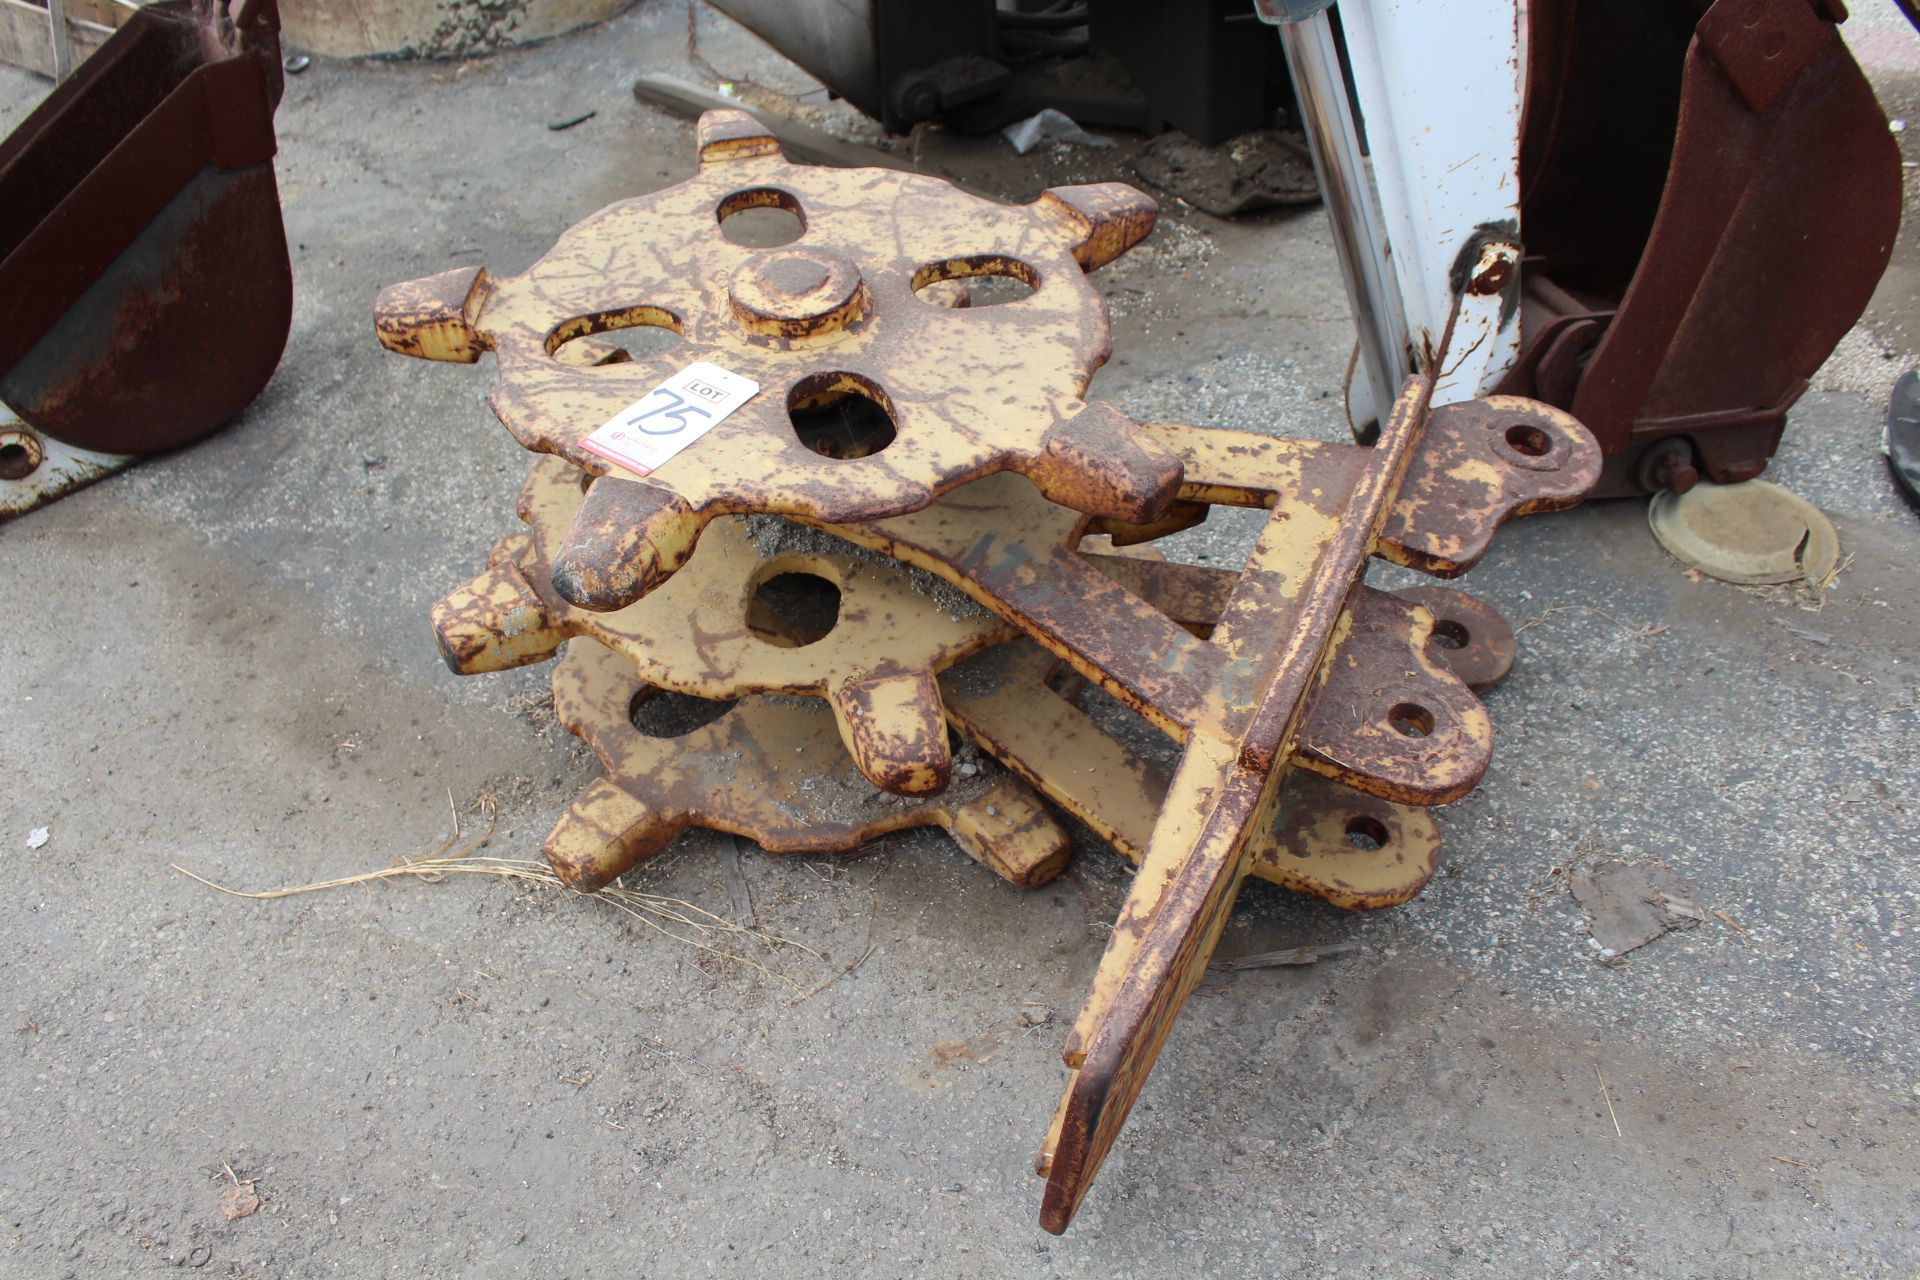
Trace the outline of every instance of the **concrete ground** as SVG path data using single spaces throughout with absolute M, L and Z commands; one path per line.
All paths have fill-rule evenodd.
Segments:
M 580 216 L 691 171 L 691 126 L 633 103 L 638 70 L 686 68 L 682 8 L 651 2 L 591 34 L 465 66 L 316 64 L 287 85 L 279 167 L 299 294 L 293 334 L 276 380 L 236 425 L 200 446 L 143 465 L 0 529 L 0 770 L 0 1275 L 97 1276 L 192 1268 L 210 1275 L 1448 1276 L 1910 1276 L 1920 1269 L 1920 1020 L 1914 928 L 1920 900 L 1920 520 L 1894 493 L 1876 449 L 1886 386 L 1913 361 L 1911 232 L 1865 326 L 1794 414 L 1773 475 L 1832 513 L 1849 559 L 1822 597 L 1691 579 L 1652 542 L 1637 500 L 1512 525 L 1466 585 L 1524 625 L 1519 667 L 1489 699 L 1500 743 L 1484 785 L 1444 813 L 1445 871 L 1407 907 L 1356 917 L 1256 884 L 1244 893 L 1221 954 L 1348 940 L 1360 948 L 1309 967 L 1218 973 L 1200 987 L 1076 1226 L 1062 1239 L 1040 1232 L 1031 1156 L 1066 1079 L 1057 1052 L 1128 882 L 1123 863 L 1088 842 L 1062 879 L 1033 893 L 1009 889 L 934 834 L 896 836 L 839 862 L 739 857 L 760 926 L 818 951 L 748 950 L 785 979 L 693 949 L 600 902 L 514 881 L 391 882 L 265 902 L 221 896 L 171 866 L 253 890 L 357 874 L 440 844 L 451 798 L 472 830 L 481 796 L 499 806 L 492 854 L 524 859 L 597 764 L 540 706 L 546 670 L 459 680 L 435 656 L 425 614 L 507 532 L 526 459 L 482 406 L 490 371 L 406 361 L 376 347 L 367 309 L 379 286 L 470 262 L 516 271 Z M 1339 439 L 1338 391 L 1352 331 L 1318 211 L 1228 223 L 1174 208 L 1150 243 L 1096 278 L 1113 303 L 1118 352 L 1094 390 L 1130 411 Z M 1708 919 L 1603 964 L 1569 877 L 1607 860 L 1672 868 Z M 1014 199 L 1054 181 L 1123 176 L 1124 155 L 1071 150 L 1017 161 L 1002 144 L 929 138 L 923 159 Z M 730 915 L 725 841 L 691 834 L 627 884 Z M 701 50 L 722 71 L 783 90 L 806 86 L 746 36 L 709 16 Z M 1913 101 L 1912 35 L 1869 17 L 1890 110 Z M 45 82 L 0 70 L 0 129 L 30 110 Z M 1185 548 L 1228 561 L 1245 527 L 1225 519 Z M 229 1223 L 219 1205 L 246 1183 L 264 1207 Z

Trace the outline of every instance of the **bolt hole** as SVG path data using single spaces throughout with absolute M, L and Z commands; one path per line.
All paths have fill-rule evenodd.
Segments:
M 1432 631 L 1431 642 L 1438 647 L 1450 650 L 1460 650 L 1466 648 L 1470 640 L 1470 634 L 1465 626 L 1452 619 L 1441 618 L 1436 620 Z
M 734 707 L 735 702 L 706 699 L 648 686 L 636 694 L 629 705 L 629 720 L 637 731 L 650 738 L 673 739 L 686 736 L 720 719 Z
M 643 325 L 613 331 L 601 337 L 601 346 L 613 348 L 612 352 L 603 352 L 597 363 L 604 365 L 645 360 L 665 354 L 682 344 L 682 338 L 678 333 L 665 327 Z
M 1345 824 L 1344 830 L 1348 843 L 1358 849 L 1371 852 L 1381 849 L 1388 843 L 1389 833 L 1385 825 L 1374 816 L 1361 814 L 1350 817 Z
M 613 354 L 601 353 L 599 359 L 577 361 L 582 364 L 611 364 L 651 358 L 665 353 L 682 344 L 681 321 L 677 316 L 659 307 L 642 305 L 581 316 L 567 321 L 551 330 L 546 343 L 549 354 L 557 356 L 563 347 L 579 339 L 596 336 L 596 347 L 607 347 Z
M 1517 452 L 1528 457 L 1544 457 L 1551 451 L 1552 440 L 1545 431 L 1538 427 L 1527 424 L 1518 424 L 1508 428 L 1505 434 L 1506 443 Z
M 855 374 L 829 373 L 804 379 L 793 388 L 788 400 L 790 419 L 800 442 L 817 455 L 840 460 L 860 459 L 880 453 L 894 441 L 896 432 L 890 403 L 882 389 Z
M 1388 714 L 1388 723 L 1395 731 L 1409 738 L 1425 738 L 1433 732 L 1435 723 L 1432 713 L 1426 708 L 1417 704 L 1404 702 L 1393 705 Z
M 0 439 L 0 479 L 13 480 L 23 479 L 37 469 L 42 459 L 39 449 L 23 439 L 17 437 Z
M 915 292 L 915 296 L 923 303 L 949 310 L 967 309 L 971 303 L 971 295 L 966 281 L 959 280 L 933 282 Z
M 841 589 L 829 579 L 810 572 L 785 572 L 775 574 L 757 587 L 749 598 L 748 625 L 764 642 L 783 648 L 802 648 L 825 639 L 837 624 L 841 599 Z
M 716 212 L 723 238 L 740 247 L 754 249 L 772 248 L 795 242 L 802 237 L 806 229 L 804 214 L 798 201 L 789 193 L 770 188 L 759 188 L 735 193 L 721 202 Z
M 996 255 L 977 255 L 927 264 L 918 269 L 912 278 L 911 285 L 917 297 L 929 304 L 946 308 L 976 309 L 1016 302 L 1032 295 L 1039 285 L 1039 275 L 1030 265 L 1017 259 Z

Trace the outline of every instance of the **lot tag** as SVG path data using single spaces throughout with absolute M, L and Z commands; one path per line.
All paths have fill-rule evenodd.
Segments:
M 693 364 L 659 384 L 644 397 L 615 415 L 581 442 L 581 449 L 646 477 L 757 394 L 760 384 L 705 361 Z

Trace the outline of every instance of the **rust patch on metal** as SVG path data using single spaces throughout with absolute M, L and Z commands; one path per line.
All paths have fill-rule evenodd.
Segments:
M 702 525 L 693 521 L 690 507 L 669 490 L 609 474 L 593 480 L 566 538 L 554 555 L 552 571 L 554 588 L 568 601 L 591 611 L 613 611 L 635 602 L 672 576 L 691 556 Z
M 1429 443 L 1412 461 L 1404 495 L 1394 507 L 1382 531 L 1379 554 L 1390 561 L 1444 578 L 1462 574 L 1483 556 L 1495 529 L 1507 518 L 1563 509 L 1577 504 L 1600 478 L 1601 459 L 1595 438 L 1571 415 L 1536 401 L 1510 396 L 1493 396 L 1434 409 Z
M 487 349 L 482 335 L 474 330 L 472 319 L 484 304 L 489 281 L 484 267 L 464 267 L 422 279 L 389 286 L 378 295 L 374 308 L 376 333 L 384 347 L 404 355 L 443 362 L 476 363 Z
M 1044 435 L 1040 457 L 1024 473 L 1053 502 L 1094 516 L 1136 524 L 1151 521 L 1167 510 L 1177 494 L 1183 477 L 1179 456 L 1161 447 L 1110 405 L 1093 404 L 1056 422 Z
M 1156 555 L 1151 557 L 1132 551 L 1103 552 L 1090 549 L 1097 537 L 1089 537 L 1080 542 L 1080 554 L 1088 563 L 1163 614 L 1204 639 L 1211 634 L 1241 577 L 1234 571 L 1168 562 Z
M 1477 296 L 1493 296 L 1502 294 L 1518 273 L 1521 250 L 1518 245 L 1508 242 L 1497 242 L 1483 246 L 1468 278 L 1466 293 Z
M 31 476 L 43 463 L 45 455 L 40 439 L 28 430 L 0 430 L 0 480 L 17 481 Z
M 1470 689 L 1429 653 L 1433 615 L 1390 595 L 1361 587 L 1349 599 L 1344 636 L 1334 642 L 1300 734 L 1295 760 L 1304 767 L 1337 780 L 1365 777 L 1370 793 L 1407 805 L 1437 805 L 1459 799 L 1478 783 L 1491 759 L 1493 742 L 1490 718 Z
M 1158 211 L 1153 201 L 1134 189 L 1118 182 L 1052 189 L 1043 194 L 1036 206 L 1061 226 L 1072 245 L 1072 255 L 1084 271 L 1092 271 L 1115 260 L 1152 232 Z
M 778 143 L 757 120 L 747 113 L 738 111 L 709 111 L 702 115 L 696 124 L 696 151 L 701 164 L 780 156 Z

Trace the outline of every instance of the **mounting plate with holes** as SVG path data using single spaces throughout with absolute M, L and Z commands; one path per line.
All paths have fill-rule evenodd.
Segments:
M 130 465 L 138 455 L 104 453 L 75 446 L 33 430 L 4 405 L 0 403 L 0 522 L 5 522 Z
M 1164 513 L 1180 481 L 1178 459 L 1111 407 L 1084 400 L 1090 378 L 1112 352 L 1106 305 L 1083 275 L 1119 257 L 1151 231 L 1157 211 L 1151 198 L 1120 183 L 1049 189 L 1030 205 L 1006 206 L 963 193 L 938 179 L 887 169 L 846 170 L 788 164 L 773 138 L 745 112 L 710 111 L 698 122 L 699 174 L 678 186 L 610 206 L 571 229 L 524 274 L 498 277 L 474 267 L 387 289 L 375 304 L 376 332 L 389 349 L 423 358 L 469 362 L 496 355 L 493 411 L 527 449 L 562 455 L 599 476 L 554 567 L 557 589 L 578 606 L 606 611 L 629 605 L 684 565 L 704 525 L 721 513 L 766 512 L 837 524 L 914 511 L 961 483 L 1008 469 L 1023 474 L 1058 504 L 1105 517 L 1144 523 Z M 636 407 L 666 377 L 702 359 L 758 384 L 762 391 L 643 479 L 580 449 L 583 437 Z M 725 224 L 765 209 L 784 211 L 799 235 L 768 248 L 734 242 Z M 677 336 L 659 355 L 618 350 L 595 335 L 642 326 Z M 951 285 L 1009 279 L 1031 290 L 1017 301 L 973 307 Z
M 538 461 L 522 489 L 517 510 L 529 528 L 496 544 L 487 570 L 434 606 L 435 637 L 450 668 L 460 675 L 505 669 L 551 658 L 571 636 L 588 636 L 624 655 L 647 683 L 701 699 L 730 700 L 757 693 L 824 697 L 847 751 L 871 785 L 905 795 L 935 794 L 947 786 L 952 766 L 935 675 L 963 657 L 1018 636 L 1017 630 L 943 584 L 831 536 L 772 516 L 731 516 L 715 521 L 685 568 L 657 591 L 623 610 L 600 614 L 573 606 L 551 587 L 550 564 L 580 509 L 586 474 L 558 457 Z
M 1425 608 L 1436 617 L 1427 645 L 1427 654 L 1463 681 L 1476 693 L 1486 692 L 1508 676 L 1516 657 L 1517 641 L 1514 629 L 1496 609 L 1470 595 L 1448 587 L 1433 585 L 1403 589 L 1393 593 L 1399 600 Z
M 1060 508 L 1015 476 L 994 476 L 917 513 L 834 528 L 843 537 L 934 573 L 1009 620 L 1095 683 L 1181 742 L 1194 733 L 1221 733 L 1246 715 L 1260 687 L 1272 643 L 1251 634 L 1237 652 L 1191 633 L 1191 624 L 1238 594 L 1237 612 L 1253 628 L 1260 613 L 1283 608 L 1282 571 L 1245 575 L 1076 551 L 1088 531 L 1107 531 L 1133 542 L 1137 531 Z M 1496 527 L 1509 516 L 1569 506 L 1598 473 L 1590 437 L 1564 412 L 1505 396 L 1499 404 L 1468 402 L 1433 410 L 1419 449 L 1408 459 L 1408 477 L 1386 509 L 1373 553 L 1437 576 L 1463 574 L 1483 554 Z M 1348 495 L 1374 457 L 1370 448 L 1176 424 L 1143 424 L 1143 428 L 1180 457 L 1186 479 L 1179 493 L 1184 501 L 1274 510 L 1269 553 L 1278 566 L 1305 535 L 1288 530 L 1337 527 Z M 1429 674 L 1442 686 L 1431 697 L 1458 700 L 1438 647 L 1423 648 L 1412 640 L 1422 620 L 1410 607 L 1390 614 L 1392 598 L 1360 587 L 1356 617 L 1370 625 L 1347 631 L 1341 644 L 1357 657 L 1334 668 L 1343 681 L 1366 678 L 1371 669 Z M 1382 794 L 1465 790 L 1464 771 L 1438 787 L 1430 760 L 1458 741 L 1450 736 L 1404 753 L 1411 763 L 1390 776 L 1349 778 L 1351 786 L 1382 788 Z M 1510 464 L 1494 444 L 1517 417 L 1549 436 L 1553 469 Z M 1386 757 L 1359 739 L 1385 738 L 1388 688 L 1367 689 L 1368 713 L 1349 726 L 1354 738 L 1333 756 L 1365 755 L 1384 770 Z M 1511 663 L 1509 653 L 1472 677 L 1484 687 Z
M 964 852 L 1012 883 L 1026 888 L 1042 884 L 1062 870 L 1071 849 L 1068 835 L 1029 788 L 990 761 L 972 762 L 942 795 L 908 801 L 877 789 L 860 776 L 837 745 L 834 716 L 818 703 L 748 696 L 668 740 L 635 727 L 633 707 L 651 692 L 628 658 L 584 637 L 569 642 L 553 676 L 554 707 L 560 723 L 590 746 L 609 772 L 578 795 L 545 840 L 545 855 L 564 881 L 583 892 L 598 889 L 662 849 L 687 827 L 707 827 L 750 838 L 771 853 L 821 854 L 848 851 L 891 831 L 927 826 L 944 827 Z

